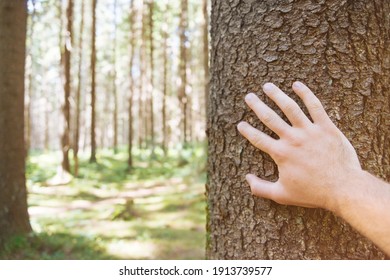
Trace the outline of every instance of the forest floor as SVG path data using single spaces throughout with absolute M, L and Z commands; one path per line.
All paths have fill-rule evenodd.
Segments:
M 172 152 L 167 158 L 158 153 L 151 161 L 151 156 L 146 152 L 136 151 L 134 167 L 131 172 L 127 171 L 127 156 L 125 151 L 115 154 L 110 150 L 99 152 L 97 164 L 90 164 L 86 156 L 81 158 L 79 176 L 66 185 L 48 186 L 45 182 L 55 174 L 60 161 L 60 153 L 32 153 L 29 157 L 27 165 L 27 182 L 29 194 L 28 198 L 30 219 L 34 232 L 26 237 L 16 236 L 8 242 L 0 258 L 5 259 L 204 259 L 205 241 L 206 237 L 205 226 L 206 215 L 204 191 L 205 179 L 205 148 L 199 147 L 176 153 Z

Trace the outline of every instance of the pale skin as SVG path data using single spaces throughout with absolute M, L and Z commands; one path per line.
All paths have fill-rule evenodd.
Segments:
M 297 103 L 272 83 L 266 83 L 263 87 L 264 93 L 276 103 L 290 121 L 291 125 L 286 122 L 254 94 L 250 93 L 245 97 L 245 101 L 263 123 L 278 135 L 279 139 L 275 139 L 245 122 L 239 123 L 237 127 L 240 133 L 256 147 L 269 154 L 278 165 L 279 179 L 275 182 L 271 182 L 261 179 L 253 174 L 247 174 L 246 178 L 254 195 L 272 200 L 281 204 L 322 208 L 329 210 L 343 218 L 382 249 L 386 254 L 390 255 L 390 185 L 365 171 L 361 167 L 356 152 L 351 144 L 339 129 L 333 124 L 319 100 L 307 86 L 300 82 L 295 82 L 292 87 L 294 92 L 301 98 L 307 108 L 312 120 L 305 115 Z

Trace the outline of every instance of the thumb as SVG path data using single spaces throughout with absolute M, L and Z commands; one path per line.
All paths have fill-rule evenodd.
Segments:
M 256 196 L 257 196 L 269 199 L 275 200 L 276 187 L 275 183 L 264 180 L 263 180 L 252 174 L 246 174 L 246 179 L 249 184 L 251 188 L 251 192 Z

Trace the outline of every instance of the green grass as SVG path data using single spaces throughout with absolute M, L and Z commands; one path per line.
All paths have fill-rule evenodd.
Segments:
M 136 150 L 133 169 L 129 172 L 127 166 L 126 150 L 121 150 L 116 154 L 109 150 L 99 151 L 96 164 L 89 164 L 87 155 L 81 155 L 79 176 L 66 185 L 46 186 L 46 182 L 55 175 L 60 161 L 60 153 L 43 153 L 35 152 L 30 154 L 27 165 L 27 182 L 29 193 L 29 206 L 30 218 L 34 233 L 28 236 L 17 236 L 8 241 L 0 256 L 3 259 L 203 259 L 205 243 L 205 203 L 204 194 L 205 172 L 205 152 L 202 146 L 182 151 L 172 150 L 165 158 L 159 149 L 152 158 L 149 151 Z

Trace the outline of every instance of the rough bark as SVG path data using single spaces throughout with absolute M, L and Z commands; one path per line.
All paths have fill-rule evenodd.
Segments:
M 348 1 L 344 0 L 312 1 L 297 0 L 279 1 L 233 1 L 213 0 L 211 20 L 211 70 L 212 74 L 208 124 L 209 147 L 207 195 L 208 199 L 208 229 L 207 258 L 212 259 L 383 259 L 384 254 L 342 220 L 326 210 L 283 206 L 265 199 L 252 197 L 244 176 L 248 171 L 268 180 L 276 180 L 278 173 L 276 166 L 270 157 L 251 146 L 237 131 L 236 126 L 241 120 L 245 120 L 264 131 L 268 131 L 244 104 L 244 96 L 249 92 L 257 92 L 264 101 L 280 113 L 261 91 L 261 85 L 268 81 L 278 85 L 301 105 L 290 89 L 293 81 L 300 80 L 306 83 L 314 90 L 335 123 L 351 141 L 357 151 L 364 169 L 386 180 L 390 181 L 390 48 L 390 3 L 386 1 Z
M 5 239 L 12 235 L 26 233 L 31 231 L 27 209 L 27 192 L 25 182 L 25 156 L 24 133 L 24 78 L 26 46 L 25 47 L 26 35 L 27 8 L 26 1 L 22 0 L 7 1 L 1 0 L 0 5 L 0 123 L 0 216 L 0 247 Z
M 92 0 L 92 32 L 91 49 L 92 47 L 91 54 L 91 149 L 90 162 L 92 163 L 96 162 L 96 135 L 95 131 L 96 125 L 96 110 L 95 106 L 96 100 L 96 47 L 96 12 L 97 0 Z

